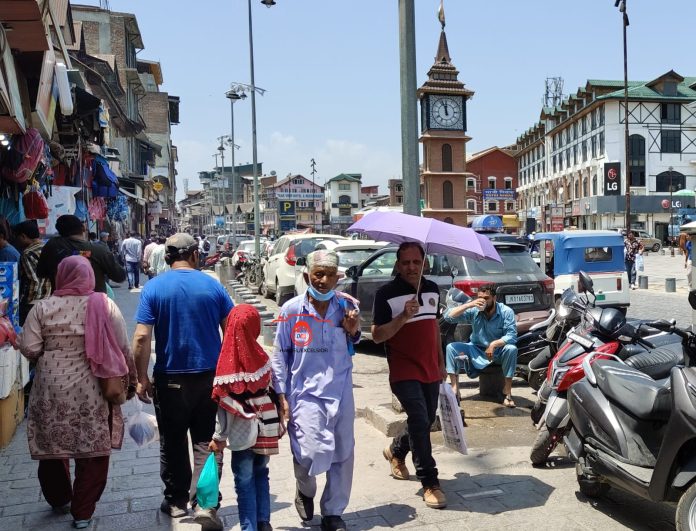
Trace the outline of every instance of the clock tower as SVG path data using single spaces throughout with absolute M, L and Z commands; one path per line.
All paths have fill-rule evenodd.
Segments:
M 428 80 L 417 90 L 421 108 L 421 135 L 419 139 L 423 146 L 423 162 L 420 176 L 421 196 L 424 201 L 423 216 L 433 218 L 463 226 L 467 225 L 467 213 L 474 213 L 466 208 L 467 198 L 466 177 L 471 175 L 466 173 L 466 143 L 471 139 L 466 134 L 466 101 L 473 96 L 474 92 L 466 89 L 463 83 L 458 80 L 458 71 L 451 61 L 446 37 L 444 11 L 441 5 L 439 15 L 439 19 L 442 27 L 435 61 L 428 73 Z M 474 190 L 469 190 L 469 194 L 473 196 Z

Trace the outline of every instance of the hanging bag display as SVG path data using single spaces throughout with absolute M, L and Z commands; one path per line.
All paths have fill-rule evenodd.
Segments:
M 26 219 L 33 220 L 44 219 L 48 218 L 49 212 L 48 204 L 46 198 L 40 190 L 37 181 L 33 180 L 29 188 L 25 192 L 22 198 L 22 202 Z
M 39 132 L 34 128 L 29 128 L 24 135 L 17 135 L 13 137 L 9 155 L 5 158 L 1 176 L 7 181 L 17 183 L 23 183 L 30 179 L 36 170 L 41 160 L 44 150 L 45 144 Z

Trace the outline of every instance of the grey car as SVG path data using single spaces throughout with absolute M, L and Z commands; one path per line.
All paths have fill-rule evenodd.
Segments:
M 447 292 L 453 285 L 474 298 L 479 287 L 487 283 L 495 283 L 498 287 L 498 301 L 509 305 L 521 319 L 530 325 L 544 320 L 548 315 L 548 310 L 553 307 L 553 280 L 544 274 L 534 262 L 525 245 L 509 242 L 494 242 L 494 246 L 503 260 L 503 264 L 490 260 L 478 261 L 472 258 L 450 255 L 428 255 L 425 276 L 439 286 L 441 294 L 440 305 L 443 310 Z M 374 297 L 377 290 L 394 278 L 397 246 L 391 245 L 376 252 L 358 266 L 352 266 L 346 272 L 346 277 L 339 282 L 337 289 L 351 295 L 360 301 L 361 330 L 364 336 L 369 339 L 373 316 Z M 453 328 L 450 340 L 461 340 L 467 335 L 460 325 L 457 331 Z

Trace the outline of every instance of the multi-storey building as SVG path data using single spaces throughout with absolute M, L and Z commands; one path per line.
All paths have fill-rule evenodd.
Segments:
M 514 150 L 509 148 L 500 148 L 496 146 L 474 154 L 467 159 L 466 192 L 466 208 L 473 214 L 497 215 L 501 217 L 504 226 L 509 229 L 516 229 L 518 225 L 518 218 L 516 212 L 516 190 L 518 183 L 517 161 L 514 156 Z
M 353 216 L 360 207 L 361 183 L 361 174 L 340 174 L 327 181 L 325 189 L 325 212 L 327 219 L 332 231 L 344 231 L 353 223 Z
M 403 205 L 403 179 L 389 179 L 388 183 L 389 195 L 389 206 L 399 206 Z
M 694 190 L 696 183 L 693 158 L 696 152 L 696 77 L 684 78 L 672 70 L 651 81 L 629 81 L 628 87 L 629 167 L 625 172 L 625 113 L 623 81 L 591 80 L 556 108 L 543 108 L 539 122 L 517 139 L 518 153 L 520 218 L 534 219 L 540 230 L 559 230 L 564 227 L 600 229 L 624 227 L 627 174 L 630 181 L 631 227 L 648 230 L 660 239 L 665 239 L 672 209 L 694 206 L 693 196 L 671 198 L 670 193 L 681 189 Z
M 265 187 L 264 198 L 263 225 L 265 229 L 283 232 L 298 229 L 309 229 L 313 231 L 320 231 L 322 223 L 324 188 L 304 176 L 298 174 L 288 176 L 275 184 Z

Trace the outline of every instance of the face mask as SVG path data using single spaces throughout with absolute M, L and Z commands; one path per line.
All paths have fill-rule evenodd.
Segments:
M 319 301 L 324 302 L 328 301 L 335 296 L 335 291 L 331 290 L 326 293 L 322 293 L 315 289 L 313 286 L 309 285 L 307 289 L 308 294 L 314 299 Z

